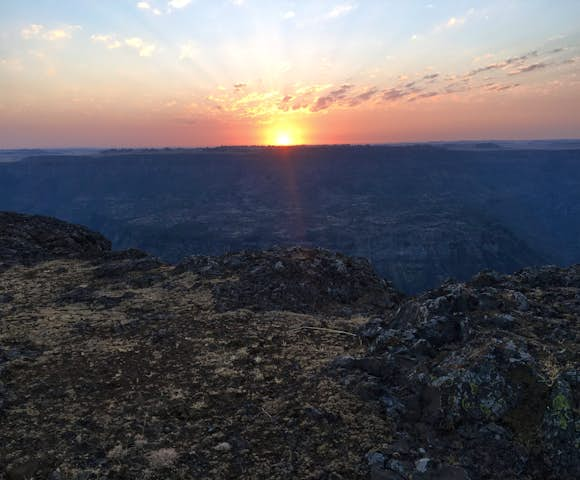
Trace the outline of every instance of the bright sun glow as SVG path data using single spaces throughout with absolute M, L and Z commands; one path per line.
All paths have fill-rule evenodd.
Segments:
M 284 132 L 281 132 L 277 135 L 276 140 L 276 145 L 281 146 L 288 146 L 293 144 L 292 138 L 291 137 L 288 133 Z
M 302 128 L 297 127 L 292 121 L 286 121 L 281 123 L 272 125 L 271 127 L 264 131 L 264 143 L 268 145 L 283 146 L 290 146 L 304 144 L 304 137 Z

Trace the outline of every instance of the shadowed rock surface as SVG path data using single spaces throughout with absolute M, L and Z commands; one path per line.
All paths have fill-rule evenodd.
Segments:
M 403 297 L 389 282 L 378 277 L 367 260 L 363 258 L 351 258 L 341 254 L 322 249 L 293 248 L 256 252 L 245 252 L 217 257 L 190 257 L 176 266 L 176 274 L 188 271 L 198 274 L 203 278 L 220 278 L 229 280 L 216 284 L 213 290 L 218 311 L 224 311 L 241 308 L 248 308 L 259 311 L 286 310 L 305 313 L 328 313 L 347 314 L 375 311 L 393 308 Z
M 31 215 L 25 215 L 8 212 L 0 212 L 0 270 L 7 265 L 16 263 L 29 264 L 54 258 L 97 255 L 111 250 L 111 242 L 103 236 L 84 227 L 64 222 L 53 218 Z
M 578 346 L 580 307 L 580 267 L 527 269 L 507 277 L 486 271 L 465 284 L 450 282 L 417 298 L 406 298 L 373 273 L 366 261 L 319 249 L 294 248 L 190 258 L 173 267 L 138 250 L 111 252 L 102 236 L 55 220 L 8 214 L 2 236 L 10 247 L 0 244 L 6 264 L 0 279 L 0 479 L 233 479 L 488 479 L 573 479 L 580 474 Z M 44 251 L 38 238 L 51 238 Z

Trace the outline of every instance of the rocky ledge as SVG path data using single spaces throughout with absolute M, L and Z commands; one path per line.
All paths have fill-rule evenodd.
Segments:
M 580 267 L 529 269 L 505 277 L 486 271 L 465 284 L 451 282 L 415 298 L 406 298 L 377 276 L 367 262 L 324 250 L 295 248 L 190 258 L 173 267 L 137 250 L 112 252 L 108 241 L 96 233 L 52 219 L 3 213 L 0 222 L 0 479 L 209 478 L 390 479 L 571 479 L 580 477 L 579 357 Z
M 359 332 L 369 345 L 368 353 L 360 358 L 344 357 L 334 363 L 343 382 L 367 398 L 377 400 L 396 425 L 388 447 L 369 453 L 373 479 L 394 479 L 580 478 L 580 366 L 578 362 L 580 325 L 580 266 L 565 269 L 550 267 L 522 271 L 513 275 L 502 276 L 489 272 L 480 274 L 465 284 L 451 283 L 403 303 L 394 314 L 371 320 Z

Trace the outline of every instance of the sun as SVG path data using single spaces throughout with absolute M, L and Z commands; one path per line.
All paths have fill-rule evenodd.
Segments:
M 280 132 L 276 134 L 275 145 L 280 146 L 289 146 L 295 144 L 293 143 L 291 135 L 287 132 Z
M 303 128 L 294 122 L 286 121 L 272 125 L 264 131 L 264 144 L 276 146 L 292 146 L 304 144 L 304 135 Z

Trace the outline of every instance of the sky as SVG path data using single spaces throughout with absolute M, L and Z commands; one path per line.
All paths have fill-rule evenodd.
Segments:
M 143 147 L 323 143 L 377 143 L 446 140 L 580 138 L 580 0 L 424 0 L 0 0 L 0 148 L 65 147 Z

